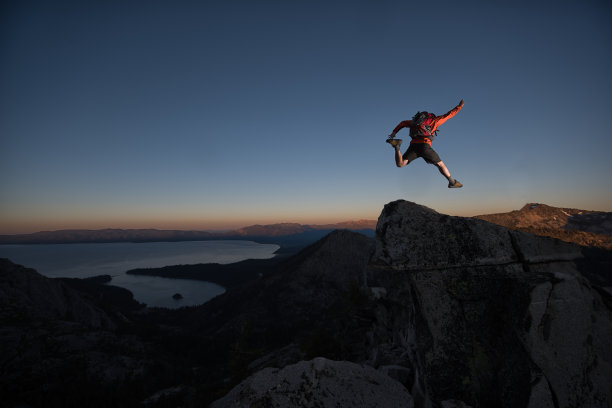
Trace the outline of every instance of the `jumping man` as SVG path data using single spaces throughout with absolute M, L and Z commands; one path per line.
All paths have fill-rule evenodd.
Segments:
M 386 142 L 390 143 L 395 149 L 395 160 L 397 167 L 403 167 L 419 157 L 421 157 L 428 163 L 435 165 L 443 176 L 447 179 L 449 188 L 458 188 L 463 186 L 460 182 L 452 178 L 449 171 L 436 152 L 431 146 L 432 140 L 438 127 L 459 112 L 464 104 L 463 98 L 458 105 L 444 115 L 439 116 L 426 112 L 417 112 L 411 120 L 406 120 L 399 123 L 392 132 Z M 411 140 L 408 150 L 402 155 L 400 148 L 402 141 L 401 139 L 395 139 L 396 133 L 404 128 L 409 128 Z

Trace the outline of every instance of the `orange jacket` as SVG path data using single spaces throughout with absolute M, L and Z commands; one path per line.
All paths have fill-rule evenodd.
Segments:
M 463 105 L 460 104 L 445 114 L 440 116 L 436 116 L 433 120 L 434 124 L 431 131 L 433 133 L 438 127 L 458 113 L 461 109 Z M 412 120 L 406 120 L 399 123 L 395 128 L 392 133 L 394 135 L 400 130 L 404 128 L 410 128 L 412 125 Z M 426 143 L 431 145 L 431 139 L 426 137 L 418 137 L 412 139 L 411 144 L 418 143 Z

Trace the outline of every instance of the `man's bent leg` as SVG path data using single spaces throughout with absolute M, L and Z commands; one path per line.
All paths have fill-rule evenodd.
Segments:
M 405 160 L 403 157 L 401 152 L 399 148 L 398 147 L 395 151 L 395 158 L 396 166 L 399 167 L 403 167 L 408 164 L 408 160 Z
M 404 159 L 400 150 L 400 147 L 402 143 L 402 139 L 396 139 L 392 137 L 391 137 L 385 141 L 390 144 L 394 149 L 394 156 L 397 168 L 398 167 L 402 167 L 409 163 L 408 162 L 408 161 Z

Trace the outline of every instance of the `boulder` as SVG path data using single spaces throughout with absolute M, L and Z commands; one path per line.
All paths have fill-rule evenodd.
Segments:
M 303 361 L 280 369 L 270 368 L 263 369 L 245 380 L 224 397 L 212 404 L 211 408 L 243 408 L 251 407 L 284 408 L 346 407 L 409 408 L 414 407 L 412 398 L 405 388 L 399 383 L 379 371 L 372 368 L 345 361 L 335 361 L 322 358 L 317 358 L 310 361 Z
M 398 270 L 425 270 L 447 268 L 511 264 L 522 261 L 541 262 L 578 259 L 582 257 L 580 247 L 560 241 L 509 230 L 479 219 L 447 216 L 424 206 L 400 200 L 386 205 L 381 213 L 376 230 L 376 248 L 369 265 L 375 268 L 388 268 Z

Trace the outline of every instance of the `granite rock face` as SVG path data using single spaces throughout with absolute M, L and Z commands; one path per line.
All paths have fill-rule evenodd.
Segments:
M 391 363 L 408 366 L 416 373 L 412 383 L 405 384 L 411 391 L 417 407 L 440 406 L 442 401 L 458 400 L 474 407 L 579 407 L 609 407 L 612 400 L 612 367 L 609 352 L 612 348 L 612 314 L 600 295 L 578 271 L 574 262 L 582 257 L 579 247 L 556 240 L 514 231 L 476 219 L 447 216 L 411 202 L 397 201 L 386 205 L 378 221 L 375 252 L 371 259 L 368 285 L 385 289 L 386 295 L 378 302 L 377 319 L 370 333 L 371 348 L 369 364 L 375 367 Z
M 317 358 L 310 361 L 303 361 L 280 369 L 268 368 L 261 370 L 238 385 L 226 396 L 212 404 L 210 408 L 240 408 L 255 407 L 280 408 L 350 407 L 409 408 L 414 407 L 412 398 L 405 388 L 399 383 L 371 367 L 344 361 L 334 361 L 323 358 Z
M 538 237 L 514 231 L 478 219 L 457 217 L 440 214 L 426 207 L 404 201 L 396 201 L 385 206 L 379 219 L 377 227 L 376 251 L 370 263 L 372 267 L 385 267 L 398 270 L 423 270 L 509 264 L 525 261 L 533 262 L 571 260 L 581 258 L 580 247 L 560 241 Z

